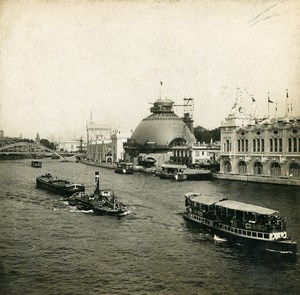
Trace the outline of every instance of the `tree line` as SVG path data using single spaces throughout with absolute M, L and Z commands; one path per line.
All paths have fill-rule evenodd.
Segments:
M 194 135 L 197 141 L 197 142 L 204 143 L 202 142 L 208 143 L 218 141 L 220 141 L 221 135 L 220 128 L 216 128 L 211 130 L 205 129 L 205 128 L 201 126 L 198 126 L 194 128 Z

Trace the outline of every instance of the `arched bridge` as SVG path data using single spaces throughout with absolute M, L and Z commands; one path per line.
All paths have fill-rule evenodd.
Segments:
M 19 143 L 15 143 L 0 147 L 0 155 L 25 155 L 35 157 L 35 156 L 39 157 L 44 156 L 54 155 L 58 156 L 62 160 L 66 161 L 65 157 L 63 156 L 59 153 L 55 151 L 40 144 L 35 143 L 21 142 L 17 142 Z

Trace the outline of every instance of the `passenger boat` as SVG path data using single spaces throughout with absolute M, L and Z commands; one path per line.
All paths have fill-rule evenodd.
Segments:
M 126 205 L 119 200 L 112 189 L 100 189 L 99 184 L 99 172 L 95 172 L 95 179 L 96 185 L 94 193 L 89 194 L 84 192 L 79 192 L 72 195 L 69 200 L 69 205 L 76 205 L 79 210 L 93 210 L 96 215 L 108 215 L 123 216 L 128 214 L 128 210 Z
M 57 194 L 58 194 L 66 196 L 70 196 L 77 192 L 81 192 L 85 191 L 85 186 L 82 184 L 71 183 L 70 181 L 61 179 L 54 178 L 50 173 L 46 174 L 36 178 L 36 184 L 37 188 L 40 188 L 48 190 Z
M 31 167 L 38 168 L 42 168 L 42 162 L 37 160 L 33 160 L 31 163 Z
M 168 164 L 162 164 L 161 168 L 162 168 L 160 172 L 159 173 L 159 177 L 162 179 L 172 179 L 181 180 L 185 180 L 186 178 L 185 169 L 186 171 L 187 167 L 186 165 Z M 178 179 L 174 178 L 177 177 Z M 179 179 L 180 178 L 182 179 Z
M 271 209 L 226 199 L 221 197 L 205 195 L 200 193 L 185 193 L 185 211 L 183 215 L 186 220 L 191 221 L 210 229 L 220 237 L 224 237 L 230 240 L 245 246 L 249 246 L 254 249 L 273 251 L 296 254 L 297 252 L 297 243 L 287 236 L 286 224 L 280 216 L 279 212 Z
M 115 173 L 126 174 L 133 174 L 133 165 L 132 163 L 124 162 L 118 162 L 117 161 L 116 166 L 114 170 Z

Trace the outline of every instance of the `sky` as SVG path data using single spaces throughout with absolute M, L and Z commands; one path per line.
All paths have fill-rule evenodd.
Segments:
M 286 111 L 286 88 L 289 94 L 288 103 L 292 104 L 292 115 L 300 115 L 300 1 L 294 0 L 273 1 L 263 0 L 222 0 L 143 1 L 51 0 L 21 0 L 15 1 L 1 0 L 0 5 L 0 125 L 6 136 L 22 136 L 26 138 L 35 138 L 38 131 L 41 138 L 53 140 L 70 140 L 86 136 L 86 122 L 91 116 L 96 123 L 109 123 L 113 129 L 120 128 L 124 133 L 135 129 L 142 119 L 150 115 L 151 103 L 160 98 L 168 98 L 181 105 L 184 98 L 194 98 L 194 126 L 202 126 L 208 129 L 218 128 L 228 114 L 236 99 L 236 88 L 241 89 L 246 107 L 253 109 L 251 96 L 255 98 L 256 115 L 266 117 L 268 110 L 268 95 L 274 103 L 269 105 L 269 116 L 283 116 Z M 175 107 L 175 114 L 182 115 L 183 107 Z

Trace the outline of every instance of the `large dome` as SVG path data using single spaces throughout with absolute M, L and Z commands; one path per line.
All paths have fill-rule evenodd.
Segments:
M 166 147 L 177 141 L 180 142 L 186 142 L 190 144 L 196 141 L 194 136 L 188 127 L 183 121 L 183 120 L 174 113 L 172 108 L 174 103 L 170 100 L 157 100 L 154 105 L 151 109 L 152 114 L 146 118 L 142 120 L 133 133 L 131 138 L 138 144 L 143 145 L 148 143 L 154 144 L 158 147 Z

